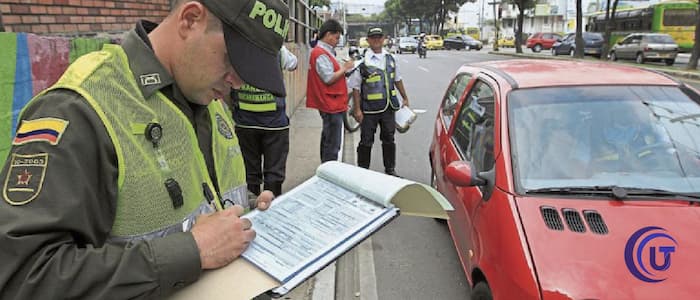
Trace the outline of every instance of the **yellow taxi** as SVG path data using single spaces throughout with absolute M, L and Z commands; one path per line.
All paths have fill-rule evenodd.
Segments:
M 512 48 L 516 47 L 515 46 L 515 38 L 511 36 L 507 36 L 505 37 L 501 37 L 498 41 L 498 43 L 499 47 Z
M 434 50 L 443 49 L 444 43 L 443 38 L 439 35 L 427 35 L 425 38 L 426 47 L 430 50 Z
M 368 45 L 367 37 L 362 37 L 359 39 L 358 46 L 361 48 L 369 48 L 369 43 Z

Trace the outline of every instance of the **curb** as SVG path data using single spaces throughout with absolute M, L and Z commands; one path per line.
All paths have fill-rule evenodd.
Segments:
M 634 66 L 648 70 L 657 72 L 661 72 L 671 76 L 687 78 L 687 79 L 700 80 L 700 72 L 685 71 L 668 69 L 662 67 L 658 68 L 646 66 L 642 66 L 634 64 L 620 63 L 613 62 L 606 60 L 594 60 L 571 58 L 567 56 L 556 57 L 552 56 L 539 55 L 520 53 L 505 53 L 503 52 L 491 50 L 487 52 L 489 54 L 515 57 L 537 59 L 548 59 L 571 60 L 598 61 L 596 62 L 615 64 L 621 64 L 625 65 Z

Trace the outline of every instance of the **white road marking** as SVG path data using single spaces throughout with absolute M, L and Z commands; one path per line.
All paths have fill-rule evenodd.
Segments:
M 428 69 L 421 66 L 418 67 L 418 68 L 423 71 L 428 72 L 430 71 Z
M 420 114 L 424 113 L 427 111 L 424 109 L 411 109 L 415 112 L 413 113 Z

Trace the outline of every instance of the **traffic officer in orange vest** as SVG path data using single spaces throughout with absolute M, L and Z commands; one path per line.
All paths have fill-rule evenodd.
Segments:
M 170 13 L 159 25 L 144 20 L 126 34 L 121 45 L 106 45 L 102 50 L 82 56 L 69 67 L 57 83 L 31 100 L 21 113 L 16 135 L 1 174 L 4 181 L 0 213 L 0 299 L 108 299 L 165 298 L 197 280 L 204 269 L 215 269 L 229 264 L 243 252 L 256 235 L 249 220 L 241 217 L 245 207 L 265 209 L 271 204 L 272 192 L 262 192 L 255 206 L 250 205 L 246 189 L 244 165 L 229 113 L 221 101 L 211 99 L 227 97 L 231 87 L 240 88 L 245 82 L 281 97 L 285 95 L 277 54 L 286 36 L 288 8 L 281 0 L 175 0 Z
M 233 101 L 232 109 L 236 132 L 243 156 L 246 170 L 246 179 L 248 190 L 258 196 L 262 190 L 260 186 L 264 181 L 264 189 L 272 191 L 275 196 L 282 194 L 282 184 L 285 179 L 287 157 L 289 150 L 289 119 L 286 113 L 286 102 L 284 97 L 277 97 L 271 93 L 246 84 L 239 89 L 234 89 L 231 94 Z M 297 57 L 282 45 L 279 56 L 281 70 L 294 71 L 297 66 Z
M 369 169 L 371 158 L 371 151 L 377 126 L 380 126 L 380 138 L 382 145 L 383 162 L 386 174 L 396 175 L 395 167 L 396 161 L 396 148 L 394 136 L 396 126 L 395 119 L 395 111 L 400 109 L 401 105 L 408 106 L 409 102 L 395 58 L 383 48 L 384 36 L 382 29 L 375 27 L 368 30 L 367 37 L 371 51 L 366 52 L 362 62 L 358 68 L 359 72 L 353 72 L 349 80 L 349 86 L 353 91 L 354 110 L 353 115 L 357 121 L 361 123 L 361 138 L 357 150 L 357 158 L 358 166 Z M 401 95 L 403 101 L 398 100 L 396 89 Z

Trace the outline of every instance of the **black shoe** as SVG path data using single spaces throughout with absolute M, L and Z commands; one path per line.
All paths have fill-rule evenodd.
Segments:
M 393 169 L 387 169 L 386 171 L 385 169 L 385 174 L 393 176 L 400 178 L 404 178 L 400 176 L 395 172 L 395 170 Z

